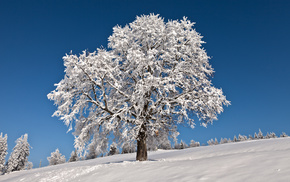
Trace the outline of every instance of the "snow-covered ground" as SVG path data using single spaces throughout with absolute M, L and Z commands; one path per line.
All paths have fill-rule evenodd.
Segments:
M 132 181 L 136 182 L 144 181 L 173 182 L 171 181 L 186 182 L 199 181 L 222 182 L 244 181 L 263 182 L 290 182 L 290 138 L 268 139 L 210 146 L 192 148 L 181 150 L 159 151 L 149 153 L 149 161 L 143 162 L 135 162 L 135 154 L 128 154 L 118 155 L 77 162 L 63 164 L 24 171 L 14 172 L 8 175 L 0 176 L 0 181 L 11 182 L 61 182 L 65 181 L 72 182 L 82 181 L 80 182 L 111 181 L 127 181 Z

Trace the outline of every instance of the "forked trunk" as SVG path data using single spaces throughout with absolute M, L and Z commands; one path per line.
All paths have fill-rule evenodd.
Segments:
M 146 161 L 147 159 L 147 153 L 146 138 L 147 138 L 146 135 L 146 129 L 144 125 L 143 124 L 142 128 L 139 133 L 137 141 L 137 149 L 136 160 L 141 161 Z

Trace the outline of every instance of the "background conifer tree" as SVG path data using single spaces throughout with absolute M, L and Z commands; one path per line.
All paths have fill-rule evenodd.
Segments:
M 74 162 L 79 160 L 79 158 L 77 154 L 76 150 L 75 150 L 71 152 L 71 155 L 68 161 L 69 162 Z
M 110 149 L 108 155 L 114 155 L 119 154 L 119 149 L 118 151 L 117 144 L 114 142 L 112 142 L 111 146 L 110 144 Z
M 3 136 L 2 132 L 0 135 L 0 174 L 4 172 L 5 164 L 5 160 L 7 153 L 8 155 L 7 148 L 8 150 L 7 138 L 7 134 L 6 134 Z
M 25 166 L 28 161 L 28 157 L 30 153 L 30 146 L 27 140 L 28 140 L 28 135 L 26 134 L 16 140 L 16 144 L 8 160 L 7 171 L 8 172 L 18 171 L 21 170 L 25 169 Z
M 65 156 L 60 153 L 59 149 L 57 149 L 53 152 L 52 152 L 50 157 L 47 157 L 47 159 L 49 163 L 49 165 L 54 165 L 61 164 L 66 162 L 66 160 Z

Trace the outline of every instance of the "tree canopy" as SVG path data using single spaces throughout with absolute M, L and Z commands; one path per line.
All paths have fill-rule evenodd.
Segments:
M 170 20 L 166 22 L 158 15 L 151 14 L 136 17 L 136 20 L 123 27 L 117 25 L 113 29 L 113 34 L 109 37 L 108 49 L 99 49 L 94 52 L 83 51 L 79 56 L 71 54 L 64 55 L 65 76 L 56 86 L 55 90 L 48 94 L 48 98 L 57 105 L 57 109 L 53 115 L 61 118 L 71 131 L 74 125 L 75 147 L 80 151 L 87 150 L 87 144 L 96 141 L 97 145 L 107 144 L 107 137 L 112 134 L 119 143 L 137 140 L 138 151 L 146 149 L 146 137 L 155 136 L 157 131 L 165 134 L 174 138 L 178 135 L 177 124 L 186 123 L 193 129 L 196 124 L 192 116 L 197 116 L 203 126 L 213 122 L 223 110 L 223 106 L 229 104 L 221 89 L 214 87 L 210 79 L 214 71 L 209 62 L 209 58 L 206 52 L 202 47 L 202 36 L 193 28 L 194 24 L 185 17 L 181 20 Z M 145 161 L 147 157 L 136 158 Z

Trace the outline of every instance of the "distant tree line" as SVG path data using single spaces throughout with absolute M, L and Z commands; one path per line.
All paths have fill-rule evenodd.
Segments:
M 8 148 L 7 141 L 7 134 L 3 135 L 1 132 L 0 137 L 0 174 L 11 173 L 9 172 L 24 170 L 32 169 L 33 165 L 28 159 L 30 146 L 27 140 L 29 135 L 25 134 L 16 140 L 16 144 L 7 162 L 5 160 L 7 153 Z M 97 145 L 91 145 L 85 156 L 79 157 L 77 151 L 75 150 L 71 152 L 71 156 L 67 162 L 72 162 L 82 160 L 87 160 L 105 156 L 110 156 L 119 154 L 123 154 L 132 153 L 136 152 L 137 145 L 136 142 L 131 142 L 127 141 L 122 143 L 120 147 L 113 141 L 109 147 L 110 148 L 105 147 L 101 148 L 96 147 Z M 147 139 L 147 151 L 155 151 L 159 149 L 165 150 L 176 149 L 183 149 L 195 147 L 199 147 L 201 143 L 191 140 L 189 146 L 182 139 L 179 144 L 176 140 L 173 146 L 170 144 L 172 143 L 166 135 L 158 134 L 158 136 L 150 138 L 149 136 Z M 222 138 L 218 142 L 217 138 L 208 140 L 207 143 L 209 145 L 215 145 L 229 143 L 263 139 L 278 138 L 278 136 L 273 132 L 267 133 L 265 136 L 260 129 L 259 132 L 254 134 L 254 136 L 247 136 L 239 134 L 237 138 L 235 135 L 233 139 Z M 56 165 L 66 163 L 66 157 L 60 153 L 59 149 L 57 149 L 51 153 L 51 156 L 47 158 L 49 165 Z M 289 137 L 284 131 L 279 137 Z M 41 168 L 41 162 L 40 165 Z
M 213 139 L 211 139 L 208 141 L 207 142 L 208 145 L 215 145 L 228 143 L 239 142 L 252 140 L 267 139 L 274 138 L 278 138 L 278 136 L 273 132 L 268 133 L 264 136 L 260 128 L 258 134 L 255 132 L 254 136 L 250 135 L 248 137 L 244 135 L 239 134 L 238 137 L 236 136 L 235 135 L 233 139 L 221 138 L 219 142 L 216 137 L 213 141 Z M 285 132 L 281 132 L 283 133 L 279 136 L 282 137 L 288 137 L 288 136 Z
M 67 161 L 70 162 L 81 160 L 86 160 L 93 159 L 98 157 L 109 156 L 120 154 L 132 153 L 136 152 L 137 145 L 136 142 L 131 142 L 125 141 L 120 147 L 114 142 L 112 142 L 108 149 L 101 149 L 96 147 L 96 145 L 91 145 L 85 156 L 80 158 L 77 154 L 77 151 L 72 151 L 70 159 Z M 176 140 L 173 146 L 172 146 L 168 136 L 160 134 L 156 137 L 147 137 L 147 151 L 155 151 L 159 149 L 165 150 L 176 149 L 183 149 L 195 147 L 199 147 L 201 143 L 191 140 L 189 146 L 182 139 L 179 144 Z M 259 134 L 255 133 L 253 137 L 252 135 L 247 136 L 239 134 L 237 138 L 235 135 L 233 139 L 222 138 L 219 142 L 216 137 L 215 139 L 211 139 L 206 143 L 209 145 L 216 145 L 220 144 L 238 142 L 263 139 L 278 138 L 274 132 L 267 133 L 265 137 L 260 129 L 258 133 Z M 65 163 L 65 157 L 60 154 L 58 149 L 50 155 L 52 156 L 48 158 L 50 165 L 54 165 L 58 164 Z M 289 136 L 285 133 L 283 131 L 280 137 L 287 137 Z
M 99 148 L 95 145 L 91 144 L 87 152 L 84 157 L 79 157 L 76 150 L 72 151 L 71 155 L 68 161 L 68 162 L 72 162 L 82 160 L 88 160 L 93 159 L 99 157 L 110 156 L 114 155 L 121 154 L 135 153 L 136 151 L 137 146 L 136 141 L 131 142 L 127 141 L 124 141 L 121 146 L 119 146 L 114 142 L 112 142 L 108 148 L 103 149 Z M 155 151 L 159 149 L 165 150 L 176 149 L 183 149 L 191 147 L 199 147 L 200 143 L 193 140 L 192 139 L 189 145 L 188 145 L 183 141 L 181 140 L 179 144 L 176 140 L 174 145 L 172 146 L 171 142 L 168 137 L 167 135 L 158 134 L 158 136 L 154 137 L 148 137 L 147 140 L 147 150 L 150 151 Z M 59 149 L 56 149 L 55 151 L 51 153 L 51 156 L 47 158 L 49 165 L 54 165 L 61 164 L 66 162 L 66 160 L 65 156 L 60 153 Z

